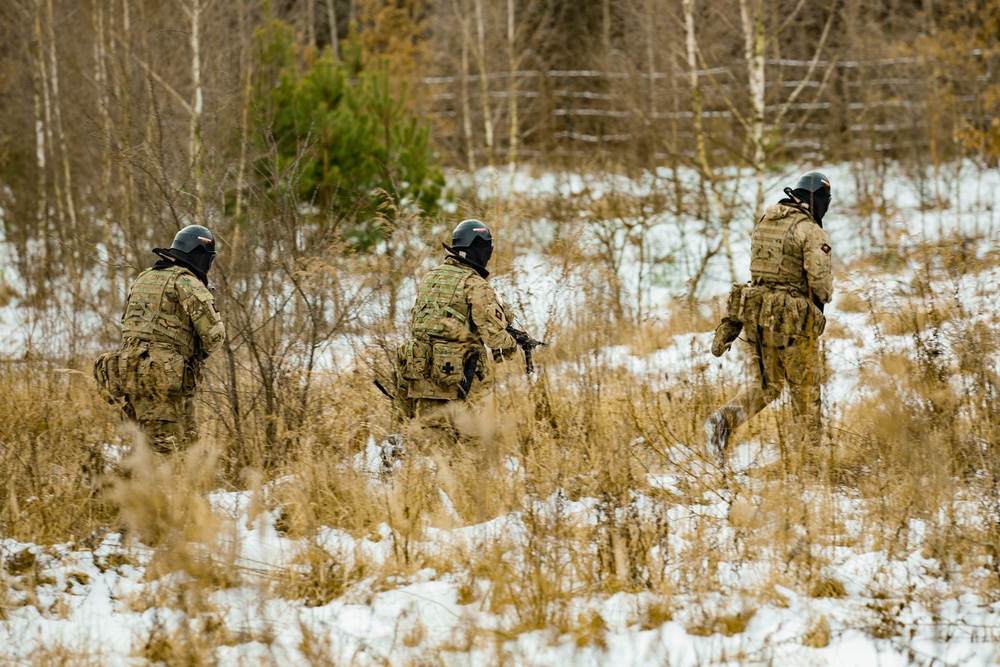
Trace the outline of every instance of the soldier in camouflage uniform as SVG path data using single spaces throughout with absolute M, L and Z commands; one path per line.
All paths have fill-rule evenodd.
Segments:
M 485 224 L 477 220 L 465 220 L 454 229 L 452 247 L 445 245 L 448 255 L 444 262 L 426 274 L 419 285 L 416 301 L 412 311 L 411 338 L 397 349 L 396 392 L 394 404 L 394 421 L 398 425 L 415 419 L 421 427 L 434 429 L 441 433 L 455 434 L 453 407 L 458 403 L 475 411 L 479 400 L 494 385 L 493 352 L 507 357 L 518 348 L 514 337 L 505 330 L 513 315 L 488 283 L 486 266 L 493 251 L 492 235 Z
M 131 286 L 122 320 L 123 341 L 117 353 L 117 368 L 124 413 L 139 423 L 155 452 L 166 454 L 179 450 L 198 437 L 194 406 L 194 393 L 201 379 L 204 360 L 223 343 L 225 328 L 208 286 L 207 274 L 216 255 L 214 235 L 204 226 L 191 225 L 178 232 L 170 248 L 153 250 L 160 258 L 151 268 L 142 272 Z
M 751 283 L 733 285 L 728 304 L 728 315 L 717 330 L 712 352 L 718 356 L 726 351 L 741 329 L 745 329 L 747 342 L 752 357 L 750 381 L 741 392 L 709 417 L 705 423 L 708 450 L 715 455 L 724 456 L 731 432 L 749 420 L 780 395 L 785 381 L 789 385 L 795 422 L 790 432 L 792 441 L 818 444 L 821 439 L 820 391 L 822 376 L 818 339 L 825 327 L 824 307 L 832 298 L 833 290 L 831 244 L 821 223 L 831 200 L 830 182 L 822 173 L 810 172 L 801 178 L 794 188 L 785 188 L 786 197 L 768 208 L 753 230 L 751 248 Z

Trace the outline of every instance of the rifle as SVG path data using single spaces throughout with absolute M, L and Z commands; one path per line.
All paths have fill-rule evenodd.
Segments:
M 531 374 L 534 370 L 532 358 L 532 351 L 535 347 L 548 345 L 547 343 L 534 339 L 525 332 L 517 329 L 511 325 L 507 325 L 506 330 L 515 340 L 519 347 L 523 350 L 525 357 L 525 366 L 526 374 Z
M 476 370 L 480 354 L 478 351 L 474 351 L 466 358 L 463 367 L 463 377 L 459 385 L 458 394 L 458 399 L 465 399 L 467 396 L 472 384 Z

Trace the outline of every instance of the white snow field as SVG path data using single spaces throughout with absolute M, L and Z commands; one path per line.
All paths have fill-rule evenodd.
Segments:
M 591 557 L 586 544 L 538 545 L 528 523 L 539 520 L 584 527 L 610 521 L 600 499 L 561 493 L 523 499 L 523 509 L 466 526 L 456 514 L 451 528 L 426 526 L 409 550 L 429 562 L 451 564 L 385 578 L 376 573 L 399 556 L 398 532 L 385 523 L 361 538 L 330 527 L 309 538 L 289 539 L 281 529 L 281 509 L 268 502 L 269 486 L 255 494 L 217 490 L 208 497 L 220 527 L 218 544 L 190 545 L 201 561 L 239 573 L 235 581 L 212 588 L 198 604 L 177 604 L 191 575 L 152 568 L 158 552 L 117 531 L 98 536 L 90 544 L 39 545 L 0 538 L 0 664 L 56 664 L 140 665 L 152 639 L 188 633 L 213 636 L 212 665 L 580 665 L 693 667 L 702 665 L 971 666 L 1000 664 L 1000 554 L 955 565 L 930 548 L 928 519 L 914 518 L 898 528 L 905 548 L 886 549 L 873 515 L 878 509 L 846 486 L 791 484 L 804 511 L 829 514 L 841 530 L 835 539 L 804 539 L 825 588 L 797 588 L 789 570 L 794 553 L 754 541 L 754 526 L 768 525 L 769 488 L 761 471 L 782 461 L 778 444 L 755 436 L 737 444 L 724 468 L 702 455 L 702 442 L 672 443 L 625 508 L 633 520 L 654 525 L 666 518 L 660 541 L 646 552 L 647 566 L 660 572 L 670 594 L 640 590 L 604 594 L 580 585 L 574 564 Z M 837 429 L 850 430 L 851 407 L 874 399 L 863 376 L 877 369 L 877 355 L 915 355 L 913 336 L 894 335 L 866 312 L 844 307 L 841 295 L 826 311 L 831 325 L 824 345 L 831 373 L 823 392 L 829 420 Z M 898 210 L 891 223 L 896 248 L 963 233 L 974 240 L 973 258 L 989 255 L 999 238 L 1000 173 L 970 172 L 956 181 L 954 207 L 942 214 L 918 212 L 918 199 L 902 177 L 886 183 L 886 196 Z M 830 170 L 836 199 L 826 221 L 837 256 L 837 290 L 879 303 L 885 312 L 914 300 L 912 266 L 885 275 L 855 262 L 871 250 L 852 226 L 853 170 L 844 164 Z M 625 346 L 604 348 L 593 363 L 637 375 L 653 390 L 666 390 L 673 378 L 700 371 L 734 389 L 746 356 L 740 350 L 715 360 L 709 353 L 711 330 L 677 335 L 662 348 L 640 356 Z M 499 551 L 518 582 L 530 580 L 537 549 L 545 549 L 547 574 L 561 580 L 564 626 L 520 631 L 516 611 L 487 604 L 490 581 L 467 568 L 480 553 Z M 931 282 L 933 293 L 963 304 L 968 317 L 941 325 L 938 353 L 947 361 L 959 328 L 979 322 L 1000 337 L 1000 267 L 987 268 Z M 497 283 L 535 306 L 523 319 L 540 326 L 571 297 L 573 288 L 537 254 L 521 255 L 513 278 L 500 276 Z M 367 571 L 332 600 L 319 605 L 277 595 L 274 580 L 301 566 L 301 555 L 318 550 L 345 572 Z M 984 509 L 982 499 L 956 495 L 935 525 L 999 522 L 998 507 Z M 375 493 L 390 493 L 394 480 L 379 475 L 378 447 L 373 440 L 354 463 Z M 502 184 L 501 189 L 538 193 L 579 186 L 579 177 L 543 177 Z M 19 341 L 10 335 L 21 317 L 12 305 L 0 311 L 4 354 L 16 354 Z M 648 287 L 653 315 L 665 313 L 677 284 Z M 735 265 L 746 271 L 748 220 L 734 243 Z M 702 296 L 723 295 L 730 284 L 720 265 Z M 771 202 L 794 177 L 784 173 L 766 199 Z M 512 457 L 503 468 L 512 477 L 523 475 L 522 462 Z M 663 235 L 664 245 L 677 242 L 666 224 L 649 232 Z M 983 368 L 1000 374 L 997 358 L 983 358 Z M 692 549 L 706 540 L 717 547 L 708 555 Z M 560 368 L 546 370 L 557 383 Z M 952 383 L 965 381 L 956 368 Z

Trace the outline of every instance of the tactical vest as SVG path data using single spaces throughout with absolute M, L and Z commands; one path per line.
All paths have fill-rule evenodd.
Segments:
M 178 277 L 189 270 L 179 267 L 171 267 L 164 269 L 148 269 L 141 273 L 132 285 L 125 311 L 122 318 L 123 332 L 123 345 L 133 340 L 170 345 L 186 358 L 195 356 L 197 338 L 193 325 L 180 306 L 176 283 Z
M 446 263 L 430 271 L 421 282 L 413 310 L 412 327 L 411 332 L 414 338 L 425 342 L 431 339 L 457 340 L 455 322 L 461 325 L 461 330 L 468 331 L 470 327 L 471 309 L 464 296 L 464 287 L 473 270 L 452 264 Z
M 794 235 L 795 227 L 802 220 L 796 213 L 773 219 L 766 216 L 757 224 L 752 233 L 751 258 L 751 274 L 754 285 L 783 286 L 798 290 L 804 295 L 808 293 L 808 279 L 803 264 L 803 249 L 795 242 Z

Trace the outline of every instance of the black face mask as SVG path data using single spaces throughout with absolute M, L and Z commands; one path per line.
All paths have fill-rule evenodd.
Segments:
M 180 265 L 191 270 L 204 284 L 208 284 L 207 274 L 215 258 L 215 253 L 209 253 L 203 250 L 197 250 L 187 253 L 173 248 L 165 249 L 154 248 L 153 252 L 163 258 L 154 264 L 155 269 L 167 268 L 172 265 Z
M 461 247 L 451 247 L 443 244 L 445 248 L 454 258 L 467 265 L 475 269 L 483 278 L 487 278 L 489 273 L 486 269 L 486 265 L 491 257 L 493 250 L 493 246 L 492 242 L 476 239 L 471 246 Z
M 187 253 L 180 253 L 180 251 L 174 251 L 184 255 L 184 259 L 192 266 L 207 275 L 215 258 L 215 253 L 210 253 L 200 248 Z
M 821 190 L 815 193 L 809 192 L 803 189 L 798 189 L 793 191 L 794 196 L 796 197 L 809 208 L 810 213 L 817 223 L 821 223 L 829 207 L 831 200 L 830 194 Z
M 486 241 L 480 238 L 476 238 L 468 249 L 468 252 L 471 258 L 485 268 L 492 255 L 494 247 L 492 242 Z
M 470 246 L 462 247 L 455 247 L 449 248 L 453 253 L 480 267 L 485 268 L 491 258 L 493 250 L 493 244 L 491 242 L 476 238 Z
M 829 207 L 831 200 L 831 195 L 818 193 L 814 197 L 813 206 L 811 212 L 816 221 L 821 223 Z

